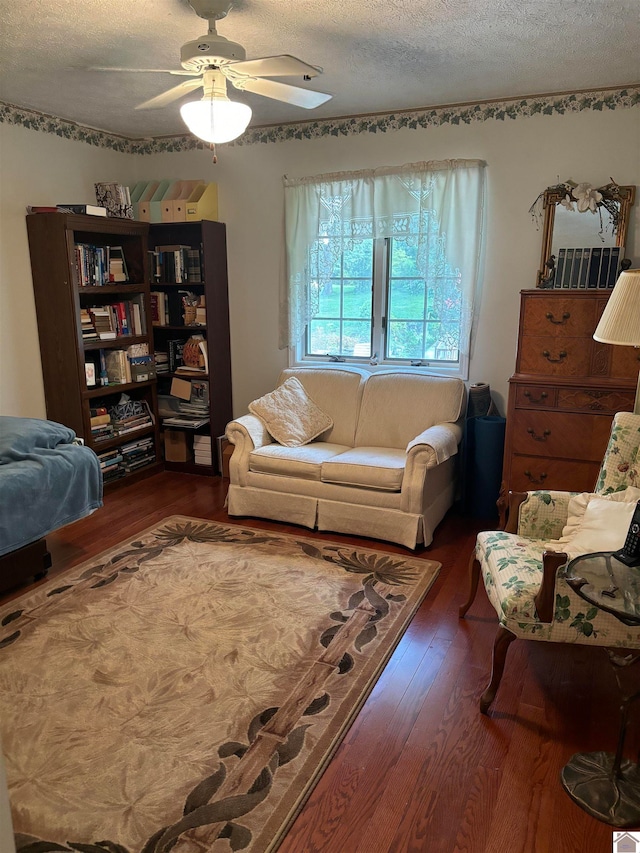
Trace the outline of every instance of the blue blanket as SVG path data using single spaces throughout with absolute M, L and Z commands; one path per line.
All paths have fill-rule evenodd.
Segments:
M 58 423 L 46 420 L 10 417 L 0 417 L 0 556 L 46 536 L 50 532 L 85 516 L 102 506 L 102 476 L 98 458 L 90 448 L 72 443 L 75 437 L 74 431 Z

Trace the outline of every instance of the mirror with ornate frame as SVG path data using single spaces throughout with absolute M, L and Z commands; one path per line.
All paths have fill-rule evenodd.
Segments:
M 614 182 L 595 189 L 587 184 L 578 184 L 568 181 L 562 184 L 547 188 L 536 200 L 530 210 L 534 217 L 540 214 L 536 208 L 541 204 L 544 217 L 542 230 L 543 235 L 540 268 L 537 273 L 536 288 L 552 288 L 560 286 L 556 280 L 556 261 L 561 247 L 579 247 L 587 250 L 594 248 L 619 247 L 624 250 L 630 209 L 635 201 L 635 186 L 622 186 Z

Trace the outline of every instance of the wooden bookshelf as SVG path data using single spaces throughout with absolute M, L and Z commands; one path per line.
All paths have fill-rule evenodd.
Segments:
M 167 426 L 166 428 L 184 432 L 189 449 L 193 453 L 193 436 L 207 434 L 211 437 L 212 465 L 196 464 L 193 458 L 184 462 L 166 461 L 165 466 L 170 470 L 209 475 L 219 473 L 216 438 L 224 434 L 227 424 L 232 418 L 232 397 L 226 241 L 226 228 L 224 223 L 204 220 L 195 222 L 151 223 L 149 231 L 149 248 L 152 252 L 159 246 L 183 246 L 199 250 L 201 276 L 191 281 L 161 280 L 154 276 L 154 264 L 150 263 L 151 282 L 150 290 L 164 293 L 172 300 L 174 320 L 180 304 L 180 290 L 190 291 L 199 296 L 204 296 L 206 304 L 206 325 L 185 325 L 179 322 L 153 326 L 153 337 L 156 351 L 167 351 L 168 340 L 186 341 L 190 336 L 200 334 L 207 340 L 208 373 L 177 373 L 173 370 L 158 376 L 158 389 L 160 394 L 169 396 L 172 379 L 209 381 L 209 425 L 195 430 L 177 426 Z
M 146 464 L 110 482 L 109 486 L 141 478 L 162 468 L 157 407 L 157 380 L 87 387 L 85 361 L 103 351 L 123 350 L 135 343 L 147 344 L 153 354 L 153 336 L 150 315 L 149 279 L 147 267 L 148 224 L 132 220 L 60 213 L 41 213 L 26 216 L 38 327 L 47 417 L 70 427 L 98 454 L 126 445 L 142 437 L 152 437 L 152 451 Z M 141 319 L 141 333 L 121 335 L 115 339 L 85 341 L 82 334 L 81 309 L 137 301 L 136 309 Z M 92 436 L 90 408 L 103 405 L 109 409 L 116 405 L 123 393 L 145 405 L 154 420 L 154 425 L 96 442 Z M 97 247 L 122 247 L 128 272 L 128 282 L 83 286 L 76 259 L 76 247 L 79 243 Z

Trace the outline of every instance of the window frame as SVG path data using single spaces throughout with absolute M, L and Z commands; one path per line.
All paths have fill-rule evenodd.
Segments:
M 469 365 L 469 358 L 460 351 L 457 363 L 429 362 L 422 360 L 420 364 L 412 364 L 410 359 L 384 358 L 387 343 L 391 252 L 390 245 L 391 237 L 373 238 L 372 308 L 372 351 L 374 355 L 370 357 L 343 355 L 330 356 L 306 354 L 308 326 L 295 348 L 289 348 L 289 367 L 314 364 L 327 366 L 344 364 L 363 367 L 372 372 L 393 368 L 405 369 L 409 372 L 418 372 L 430 375 L 438 375 L 468 379 Z

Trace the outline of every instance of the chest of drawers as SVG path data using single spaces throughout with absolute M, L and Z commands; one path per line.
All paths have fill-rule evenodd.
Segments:
M 510 381 L 501 500 L 508 490 L 555 489 L 590 492 L 594 486 L 610 433 L 612 417 L 618 411 L 632 411 L 640 362 L 640 349 L 597 343 L 592 336 L 611 292 L 530 290 L 522 292 L 516 370 Z

